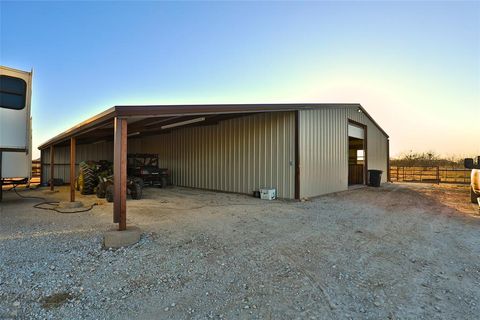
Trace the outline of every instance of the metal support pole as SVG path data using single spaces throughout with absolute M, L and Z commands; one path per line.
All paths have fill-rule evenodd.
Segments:
M 126 230 L 126 197 L 127 189 L 126 191 L 127 175 L 126 171 L 127 153 L 127 120 L 122 118 L 115 117 L 114 122 L 114 199 L 113 208 L 114 222 L 119 224 L 118 231 Z
M 50 147 L 50 190 L 53 191 L 54 191 L 54 147 L 52 144 Z
M 75 200 L 75 178 L 76 174 L 75 173 L 76 153 L 76 138 L 72 137 L 70 140 L 70 202 L 74 202 Z

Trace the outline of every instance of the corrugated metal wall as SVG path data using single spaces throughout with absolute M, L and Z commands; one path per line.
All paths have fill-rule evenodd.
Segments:
M 368 169 L 375 169 L 383 171 L 382 178 L 382 183 L 387 182 L 387 168 L 388 158 L 387 151 L 388 139 L 370 119 L 362 113 L 359 113 L 357 108 L 346 108 L 347 116 L 348 119 L 367 125 L 367 143 Z M 348 151 L 348 144 L 347 149 Z
M 172 180 L 175 185 L 248 194 L 261 187 L 275 187 L 280 198 L 294 198 L 295 174 L 295 112 L 274 112 L 246 116 L 221 122 L 217 125 L 177 129 L 170 133 L 142 138 L 132 138 L 128 140 L 128 152 L 159 153 L 160 165 L 170 169 L 172 173 Z M 347 130 L 348 118 L 367 125 L 368 145 L 368 169 L 379 169 L 384 171 L 382 182 L 387 180 L 387 139 L 383 134 L 363 113 L 359 113 L 356 107 L 347 106 L 299 111 L 300 197 L 310 197 L 348 189 L 348 135 Z M 76 164 L 84 160 L 113 160 L 113 141 L 77 146 Z M 55 176 L 69 183 L 69 146 L 55 148 Z M 43 164 L 42 177 L 44 182 L 49 181 L 49 149 L 42 151 Z
M 293 112 L 276 112 L 246 116 L 221 122 L 217 125 L 179 129 L 170 133 L 141 139 L 143 152 L 159 154 L 161 166 L 171 169 L 173 183 L 176 185 L 249 194 L 261 187 L 275 187 L 280 198 L 294 198 L 294 153 L 294 137 L 295 121 Z
M 78 165 L 81 161 L 88 160 L 96 160 L 94 161 L 104 160 L 113 161 L 113 141 L 105 141 L 94 144 L 81 144 L 76 146 L 76 172 L 78 175 Z M 54 147 L 54 161 L 55 165 L 53 177 L 63 179 L 66 184 L 70 181 L 70 173 L 69 169 L 70 157 L 70 146 Z M 50 178 L 50 149 L 46 149 L 41 151 L 43 161 L 42 176 L 42 181 L 47 182 Z M 129 139 L 128 144 L 129 152 L 140 152 L 139 146 L 141 142 L 137 139 Z
M 294 198 L 294 128 L 295 124 L 293 112 L 276 112 L 246 116 L 221 122 L 217 125 L 178 129 L 166 134 L 128 140 L 128 152 L 158 153 L 160 160 L 160 165 L 170 169 L 172 173 L 172 181 L 175 185 L 248 194 L 262 187 L 275 187 L 280 198 Z M 104 142 L 98 144 L 78 145 L 76 159 L 78 174 L 78 163 L 84 160 L 106 160 L 113 161 L 113 142 Z M 55 148 L 55 177 L 69 183 L 69 146 Z M 49 149 L 42 151 L 44 165 L 42 172 L 43 181 L 50 180 L 49 157 Z
M 344 190 L 348 190 L 348 119 L 367 125 L 368 169 L 378 169 L 383 171 L 382 182 L 387 182 L 387 138 L 363 113 L 359 113 L 357 107 L 346 106 L 321 109 L 305 110 L 299 111 L 299 134 L 300 182 L 300 197 L 310 197 Z
M 95 144 L 87 144 L 77 145 L 76 150 L 76 171 L 78 175 L 78 163 L 85 160 L 106 160 L 113 161 L 113 142 L 102 142 Z M 69 162 L 70 164 L 70 147 L 68 146 L 54 147 L 54 161 L 55 165 L 53 177 L 63 179 L 66 184 L 70 181 Z M 42 177 L 42 181 L 47 182 L 50 178 L 50 149 L 46 149 L 41 151 L 43 160 Z

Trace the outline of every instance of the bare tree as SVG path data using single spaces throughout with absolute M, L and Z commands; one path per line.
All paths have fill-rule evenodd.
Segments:
M 403 153 L 398 157 L 390 160 L 391 166 L 440 166 L 444 167 L 449 166 L 458 168 L 459 167 L 463 167 L 463 157 L 453 155 L 449 156 L 443 156 L 443 157 L 434 151 L 418 152 L 412 150 Z

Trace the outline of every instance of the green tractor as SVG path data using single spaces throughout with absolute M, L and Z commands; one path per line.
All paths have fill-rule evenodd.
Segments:
M 113 167 L 110 161 L 102 160 L 100 161 L 84 161 L 79 164 L 79 174 L 76 180 L 76 188 L 81 194 L 85 195 L 94 194 L 99 180 L 99 176 L 105 176 L 113 174 Z
M 92 194 L 96 194 L 98 198 L 106 198 L 108 202 L 113 202 L 113 165 L 110 161 L 102 160 L 100 161 L 85 161 L 80 163 L 80 170 L 79 175 L 76 180 L 76 189 L 85 195 Z M 141 178 L 131 177 L 127 177 L 127 193 L 134 199 L 141 199 L 142 193 L 143 182 Z

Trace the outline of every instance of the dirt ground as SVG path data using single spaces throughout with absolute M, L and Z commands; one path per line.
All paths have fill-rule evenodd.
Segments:
M 5 200 L 0 206 L 0 318 L 93 319 L 203 319 L 207 318 L 242 319 L 477 319 L 480 312 L 480 219 L 477 206 L 470 204 L 467 186 L 416 184 L 388 184 L 380 188 L 363 188 L 320 197 L 304 202 L 282 201 L 264 201 L 244 195 L 217 193 L 183 188 L 145 189 L 143 201 L 128 200 L 128 223 L 139 226 L 145 232 L 138 245 L 114 251 L 101 249 L 102 232 L 112 228 L 112 205 L 93 196 L 78 196 L 86 205 L 99 202 L 90 212 L 65 214 L 32 208 L 39 200 L 20 199 L 14 192 L 5 193 Z M 25 196 L 42 196 L 51 200 L 68 199 L 67 188 L 61 188 L 60 192 L 53 194 L 40 190 L 19 192 Z

